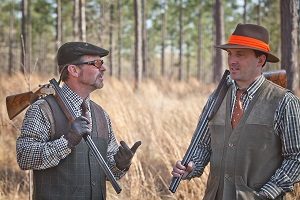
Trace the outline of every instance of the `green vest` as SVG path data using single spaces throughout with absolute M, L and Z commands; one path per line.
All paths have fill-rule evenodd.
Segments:
M 204 200 L 251 200 L 260 199 L 254 193 L 259 191 L 262 186 L 268 182 L 270 178 L 281 165 L 283 158 L 281 154 L 281 141 L 279 137 L 274 131 L 274 115 L 280 101 L 284 97 L 286 90 L 266 80 L 258 90 L 242 117 L 237 127 L 233 130 L 231 126 L 231 118 L 230 113 L 231 109 L 230 102 L 231 104 L 232 86 L 228 91 L 218 111 L 214 117 L 209 123 L 209 129 L 211 136 L 211 146 L 212 152 L 210 160 L 210 172 L 207 184 Z M 281 199 L 282 197 L 276 198 Z
M 33 170 L 33 182 L 34 186 L 33 197 L 34 200 L 56 200 L 60 199 L 67 200 L 102 200 L 106 199 L 106 178 L 104 173 L 94 156 L 83 139 L 68 156 L 60 162 L 57 166 L 43 170 Z M 93 102 L 91 102 L 91 111 L 93 128 L 92 129 L 91 137 L 105 161 L 107 161 L 108 135 L 108 125 L 102 108 Z M 70 125 L 67 119 L 59 107 L 55 99 L 50 95 L 45 98 L 51 109 L 52 110 L 55 127 L 55 134 L 50 136 L 52 141 L 60 137 L 69 130 Z

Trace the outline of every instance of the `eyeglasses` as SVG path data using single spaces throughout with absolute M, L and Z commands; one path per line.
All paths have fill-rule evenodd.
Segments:
M 100 69 L 104 63 L 104 61 L 99 59 L 99 60 L 90 61 L 79 63 L 73 64 L 76 65 L 84 65 L 82 64 L 92 65 L 97 68 Z

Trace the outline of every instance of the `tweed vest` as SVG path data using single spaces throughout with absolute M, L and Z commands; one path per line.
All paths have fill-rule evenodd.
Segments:
M 274 117 L 276 109 L 286 93 L 286 90 L 267 80 L 266 80 L 258 90 L 245 111 L 237 127 L 233 130 L 231 126 L 230 107 L 232 91 L 232 85 L 228 91 L 218 111 L 214 117 L 209 123 L 209 129 L 211 136 L 211 144 L 212 152 L 210 160 L 210 173 L 208 178 L 207 187 L 204 198 L 206 200 L 253 200 L 260 199 L 256 194 L 264 184 L 266 184 L 270 178 L 281 165 L 283 158 L 281 154 L 281 142 L 279 136 L 274 133 Z M 281 199 L 282 197 L 276 198 Z
M 83 139 L 82 140 L 65 159 L 61 160 L 57 166 L 43 170 L 33 170 L 33 182 L 34 186 L 33 197 L 34 200 L 55 200 L 59 199 L 70 200 L 102 200 L 106 199 L 106 178 L 104 173 L 94 156 Z M 108 135 L 108 127 L 104 112 L 100 106 L 91 101 L 91 112 L 93 128 L 92 129 L 91 137 L 105 161 L 107 161 Z M 52 141 L 60 137 L 69 130 L 70 124 L 52 95 L 50 95 L 45 98 L 52 112 L 53 119 L 55 126 L 55 134 L 50 136 Z

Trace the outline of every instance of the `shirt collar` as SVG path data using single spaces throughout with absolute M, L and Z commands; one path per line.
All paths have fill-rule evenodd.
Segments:
M 260 75 L 254 82 L 250 84 L 250 86 L 246 89 L 247 90 L 243 93 L 247 95 L 245 96 L 248 96 L 248 98 L 252 99 L 255 94 L 259 88 L 263 83 L 265 81 L 265 77 L 262 75 Z M 237 90 L 238 89 L 239 89 L 235 81 L 234 80 L 233 89 L 233 94 L 235 94 Z
M 83 99 L 76 93 L 72 90 L 71 89 L 68 85 L 64 83 L 62 86 L 62 90 L 64 94 L 65 94 L 69 101 L 70 102 L 77 108 L 81 108 L 80 107 L 84 100 L 87 103 L 88 107 L 89 110 L 90 106 L 90 99 L 89 95 L 86 99 Z

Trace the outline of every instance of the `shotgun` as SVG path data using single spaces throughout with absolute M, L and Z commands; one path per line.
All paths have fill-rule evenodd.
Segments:
M 189 146 L 181 162 L 183 166 L 187 166 L 191 159 L 196 149 L 196 148 L 200 141 L 204 131 L 207 126 L 209 121 L 213 118 L 214 115 L 218 110 L 223 100 L 232 81 L 230 81 L 229 74 L 230 74 L 228 70 L 226 70 L 223 75 L 221 80 L 212 96 L 212 102 L 205 111 L 198 122 L 197 126 L 195 130 Z M 281 86 L 282 87 L 286 88 L 287 84 L 286 74 L 285 70 L 277 70 L 279 71 L 265 72 L 263 74 L 265 78 Z M 182 178 L 183 177 L 172 177 L 169 189 L 173 193 L 175 193 L 178 186 Z
M 212 97 L 212 102 L 209 106 L 205 111 L 202 116 L 198 122 L 196 129 L 194 133 L 190 144 L 181 162 L 183 166 L 187 166 L 191 159 L 196 149 L 197 145 L 200 141 L 201 137 L 207 126 L 209 119 L 211 119 L 218 109 L 221 104 L 222 101 L 225 96 L 228 89 L 230 85 L 229 76 L 229 70 L 225 70 L 225 71 L 217 87 L 217 88 Z M 170 182 L 169 190 L 174 194 L 176 190 L 182 178 L 183 177 L 172 177 L 171 184 Z
M 122 190 L 108 166 L 98 150 L 96 146 L 89 135 L 88 135 L 83 136 L 83 137 L 88 146 L 94 155 L 100 166 L 104 172 L 106 176 L 111 183 L 116 192 L 119 194 Z M 75 113 L 73 111 L 68 104 L 65 96 L 62 92 L 57 81 L 54 79 L 52 79 L 49 81 L 55 91 L 55 95 L 54 96 L 56 99 L 60 107 L 70 122 L 74 121 L 76 117 Z

